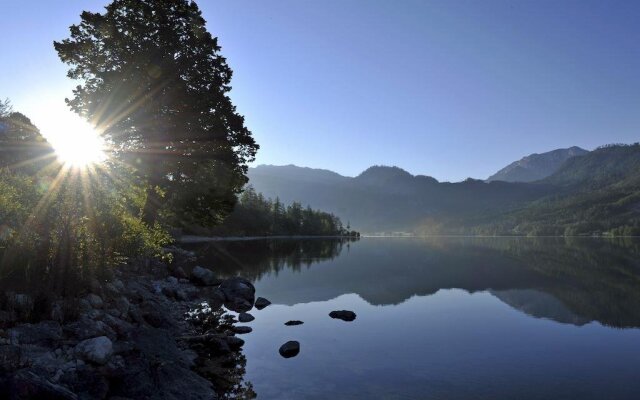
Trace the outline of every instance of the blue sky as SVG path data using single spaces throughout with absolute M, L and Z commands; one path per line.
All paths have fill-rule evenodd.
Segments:
M 234 71 L 232 97 L 261 146 L 257 163 L 298 165 L 331 169 L 346 175 L 355 175 L 373 164 L 397 165 L 415 174 L 431 175 L 438 179 L 456 181 L 467 177 L 484 178 L 512 161 L 530 153 L 577 145 L 589 149 L 605 143 L 639 141 L 640 133 L 640 2 L 592 1 L 322 0 L 201 0 L 200 5 L 211 32 L 220 38 L 223 51 Z M 68 36 L 68 26 L 78 21 L 82 9 L 99 10 L 107 1 L 87 0 L 0 2 L 0 97 L 10 97 L 16 109 L 30 116 L 48 136 L 63 135 L 68 118 L 63 100 L 75 84 L 66 78 L 66 66 L 59 62 L 51 42 Z

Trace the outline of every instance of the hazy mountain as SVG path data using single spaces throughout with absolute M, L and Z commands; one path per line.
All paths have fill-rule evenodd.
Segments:
M 583 185 L 588 188 L 592 188 L 612 185 L 621 186 L 638 185 L 640 181 L 640 144 L 630 145 L 613 145 L 603 146 L 583 156 L 570 159 L 565 163 L 552 175 L 543 181 L 553 185 L 571 186 Z
M 334 213 L 345 222 L 350 222 L 353 227 L 364 232 L 391 231 L 409 231 L 429 219 L 446 215 L 466 216 L 478 213 L 493 213 L 508 210 L 549 193 L 549 188 L 545 185 L 499 182 L 487 182 L 471 179 L 458 183 L 440 183 L 434 178 L 421 175 L 415 176 L 397 167 L 373 166 L 354 178 L 342 176 L 331 171 L 289 166 L 259 166 L 249 170 L 250 185 L 269 198 L 279 197 L 285 204 L 297 201 L 315 208 Z
M 556 187 L 554 194 L 528 204 L 520 210 L 506 213 L 498 218 L 482 223 L 490 228 L 483 233 L 496 231 L 522 234 L 549 235 L 579 235 L 608 234 L 629 236 L 640 235 L 640 144 L 630 145 L 612 145 L 599 148 L 583 156 L 570 158 L 557 172 L 539 182 Z
M 267 197 L 279 197 L 286 204 L 294 201 L 336 214 L 343 220 L 364 233 L 387 231 L 409 231 L 426 234 L 467 234 L 584 235 L 608 233 L 621 234 L 640 234 L 640 144 L 608 146 L 589 152 L 576 148 L 556 151 L 529 157 L 535 159 L 547 155 L 547 167 L 558 164 L 563 157 L 580 153 L 584 155 L 568 157 L 550 176 L 532 183 L 496 181 L 488 182 L 472 179 L 457 183 L 441 182 L 427 176 L 415 176 L 397 167 L 372 166 L 356 177 L 345 177 L 330 171 L 290 166 L 260 166 L 249 170 L 250 184 Z M 529 161 L 527 165 L 542 165 L 539 161 Z
M 588 151 L 575 146 L 567 149 L 559 149 L 539 154 L 534 153 L 510 164 L 493 175 L 488 178 L 487 181 L 526 182 L 531 182 L 545 178 L 553 174 L 562 166 L 565 161 L 574 157 L 583 155 L 588 153 Z

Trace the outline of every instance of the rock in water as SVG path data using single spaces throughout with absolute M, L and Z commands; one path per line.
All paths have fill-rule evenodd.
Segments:
M 211 270 L 197 266 L 193 268 L 191 275 L 191 280 L 196 284 L 206 286 L 212 286 L 220 283 L 219 279 L 217 279 L 215 275 Z
M 235 326 L 237 327 L 233 327 L 233 332 L 237 334 L 246 334 L 252 332 L 252 328 L 247 326 Z
M 238 317 L 239 322 L 245 323 L 253 321 L 256 318 L 251 315 L 252 314 L 246 313 L 240 313 Z
M 77 345 L 75 349 L 76 354 L 83 358 L 85 360 L 101 365 L 105 365 L 113 353 L 113 345 L 110 339 L 105 336 L 84 340 Z
M 245 312 L 250 310 L 253 306 L 255 292 L 255 288 L 251 282 L 243 278 L 237 277 L 223 281 L 220 285 L 218 289 L 224 296 L 224 304 L 226 308 L 236 312 Z
M 288 326 L 294 326 L 303 324 L 303 321 L 295 320 L 292 320 L 285 322 L 285 325 Z
M 259 297 L 255 302 L 255 307 L 260 311 L 272 303 L 268 300 L 262 297 Z
M 232 336 L 226 336 L 225 339 L 228 345 L 231 349 L 237 350 L 241 348 L 244 344 L 245 343 L 242 339 Z
M 341 310 L 339 311 L 334 311 L 330 312 L 329 316 L 332 318 L 336 319 L 340 319 L 348 322 L 352 321 L 356 319 L 356 315 L 354 312 L 345 310 Z
M 288 341 L 280 347 L 279 352 L 281 356 L 285 358 L 289 358 L 294 357 L 298 355 L 300 351 L 300 345 L 298 341 Z

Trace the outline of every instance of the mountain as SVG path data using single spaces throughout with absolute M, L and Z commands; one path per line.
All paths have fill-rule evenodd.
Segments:
M 489 177 L 487 181 L 526 182 L 533 182 L 548 177 L 554 173 L 569 159 L 587 154 L 587 150 L 575 146 L 565 149 L 558 149 L 540 154 L 534 153 L 510 164 Z
M 401 231 L 422 234 L 543 235 L 640 235 L 640 144 L 604 146 L 588 153 L 578 148 L 564 149 L 529 157 L 532 159 L 547 155 L 547 166 L 556 165 L 554 172 L 544 178 L 528 183 L 523 182 L 485 181 L 470 179 L 458 183 L 440 182 L 431 177 L 420 175 L 415 176 L 397 167 L 375 166 L 369 168 L 356 177 L 346 177 L 330 171 L 289 166 L 260 166 L 249 170 L 250 185 L 269 198 L 279 197 L 285 204 L 297 201 L 314 208 L 333 213 L 362 233 Z M 528 161 L 527 165 L 543 165 L 539 162 Z M 574 154 L 559 165 L 561 158 Z
M 249 170 L 249 184 L 257 191 L 268 197 L 280 199 L 285 204 L 297 201 L 314 208 L 333 213 L 358 230 L 369 233 L 384 231 L 411 231 L 425 221 L 445 215 L 470 216 L 477 214 L 492 214 L 517 207 L 528 201 L 537 199 L 549 193 L 550 188 L 543 184 L 535 185 L 519 183 L 491 182 L 470 179 L 457 183 L 439 182 L 434 178 L 422 175 L 415 176 L 397 167 L 375 166 L 369 168 L 356 177 L 347 177 L 325 170 L 289 166 L 259 166 Z
M 480 223 L 476 232 L 497 232 L 536 235 L 599 235 L 603 234 L 633 236 L 640 235 L 640 143 L 630 145 L 611 145 L 601 147 L 585 155 L 567 160 L 559 170 L 539 182 L 556 188 L 554 194 L 531 202 L 519 210 L 512 210 L 489 222 Z

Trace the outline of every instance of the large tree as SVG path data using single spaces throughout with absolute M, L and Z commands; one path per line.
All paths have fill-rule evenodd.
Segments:
M 238 194 L 246 182 L 247 163 L 253 160 L 258 147 L 245 123 L 228 96 L 232 71 L 221 54 L 217 39 L 208 32 L 198 6 L 191 0 L 113 0 L 103 13 L 82 12 L 80 25 L 70 26 L 70 38 L 54 43 L 61 60 L 71 66 L 67 76 L 82 82 L 74 91 L 74 97 L 66 100 L 71 109 L 97 126 L 113 149 L 113 155 L 133 166 L 148 181 L 147 202 L 143 214 L 145 221 L 151 224 L 156 220 L 160 205 L 171 201 L 179 220 L 196 220 L 202 224 L 214 222 L 231 210 Z

